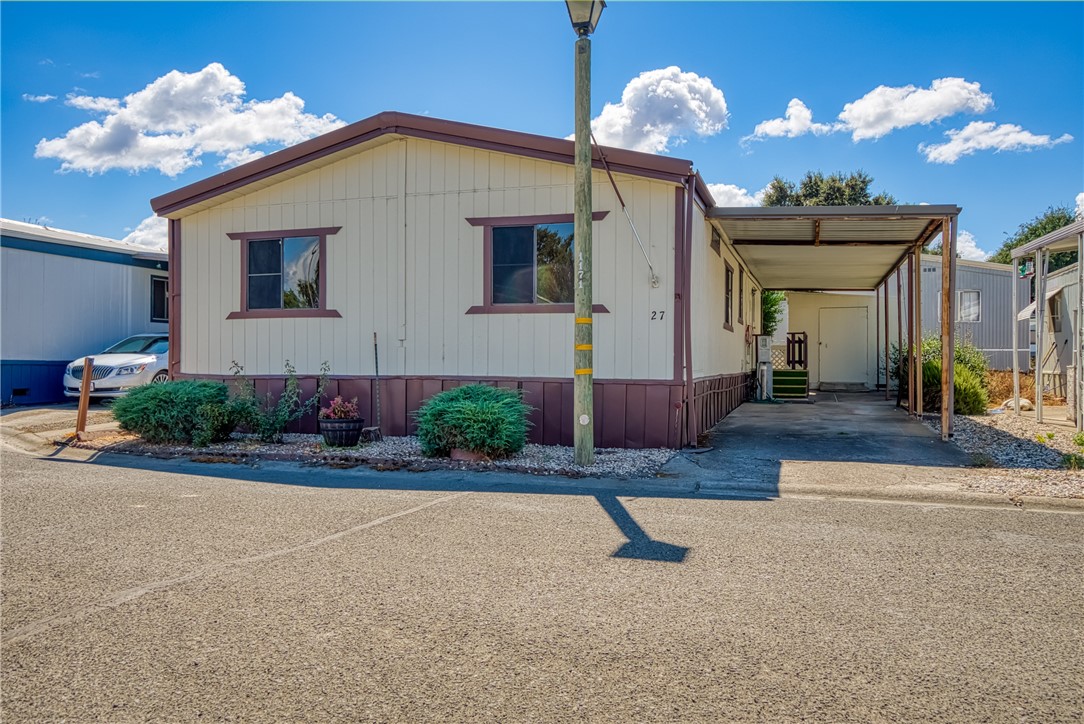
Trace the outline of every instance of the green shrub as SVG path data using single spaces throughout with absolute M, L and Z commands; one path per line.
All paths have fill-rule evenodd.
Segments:
M 192 443 L 197 447 L 203 447 L 212 443 L 227 441 L 235 429 L 248 420 L 247 414 L 248 410 L 247 405 L 237 399 L 231 399 L 224 403 L 216 402 L 203 403 L 197 410 L 198 426 L 192 436 Z
M 966 369 L 978 380 L 981 387 L 986 390 L 988 361 L 984 352 L 966 340 L 958 340 L 954 353 L 954 361 L 958 380 L 960 368 Z M 926 381 L 926 364 L 936 362 L 939 371 L 941 360 L 941 341 L 939 337 L 927 337 L 922 339 L 921 354 L 923 366 L 923 388 L 924 408 L 926 404 L 926 393 L 928 385 Z M 894 342 L 890 349 L 889 372 L 891 380 L 899 380 L 900 350 Z M 905 348 L 902 362 L 903 378 L 901 384 L 901 396 L 907 397 L 908 391 L 908 360 Z M 940 382 L 938 377 L 937 386 L 939 390 Z
M 295 369 L 287 359 L 283 367 L 287 377 L 284 392 L 276 401 L 270 393 L 261 399 L 256 392 L 255 383 L 243 374 L 243 367 L 235 361 L 230 365 L 236 381 L 237 395 L 232 408 L 237 424 L 246 427 L 258 436 L 262 442 L 281 443 L 286 429 L 290 423 L 298 420 L 317 406 L 328 382 L 329 366 L 326 360 L 321 366 L 321 372 L 315 394 L 306 401 L 302 401 L 300 384 Z
M 190 443 L 198 431 L 204 427 L 205 423 L 200 411 L 207 406 L 226 405 L 228 398 L 228 388 L 224 383 L 204 380 L 183 380 L 144 385 L 131 389 L 126 396 L 118 398 L 113 405 L 114 416 L 122 428 L 135 433 L 150 443 Z
M 966 415 L 983 415 L 989 404 L 989 397 L 981 378 L 977 376 L 970 368 L 957 364 L 954 370 L 954 413 Z M 924 411 L 933 412 L 941 408 L 941 365 L 939 360 L 930 360 L 923 363 L 922 397 Z
M 447 456 L 454 447 L 496 458 L 513 455 L 524 447 L 529 423 L 527 417 L 531 407 L 524 402 L 519 391 L 482 385 L 468 385 L 437 394 L 428 400 L 415 416 L 418 426 L 417 435 L 424 455 L 428 457 Z

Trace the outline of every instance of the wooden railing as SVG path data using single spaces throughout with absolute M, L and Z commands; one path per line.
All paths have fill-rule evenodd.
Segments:
M 808 335 L 804 332 L 788 332 L 786 343 L 786 364 L 789 369 L 808 369 Z

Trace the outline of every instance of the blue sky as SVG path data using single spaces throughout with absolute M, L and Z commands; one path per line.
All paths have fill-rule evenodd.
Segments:
M 2 142 L 0 215 L 150 245 L 160 242 L 163 228 L 149 218 L 149 198 L 204 178 L 238 162 L 384 110 L 396 110 L 561 137 L 572 131 L 572 34 L 563 2 L 409 3 L 5 3 L 1 4 Z M 775 174 L 795 181 L 808 170 L 865 172 L 903 203 L 958 203 L 969 255 L 991 252 L 1019 225 L 1053 205 L 1084 203 L 1084 71 L 1084 3 L 659 3 L 612 0 L 593 39 L 593 112 L 599 141 L 690 158 L 723 203 L 750 204 Z

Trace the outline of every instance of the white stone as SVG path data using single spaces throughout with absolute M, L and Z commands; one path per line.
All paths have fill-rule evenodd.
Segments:
M 1032 402 L 1025 398 L 1020 398 L 1020 410 L 1023 411 L 1033 410 L 1034 406 Z M 1013 398 L 1009 398 L 1003 402 L 1001 406 L 1003 409 L 1010 410 L 1015 409 Z

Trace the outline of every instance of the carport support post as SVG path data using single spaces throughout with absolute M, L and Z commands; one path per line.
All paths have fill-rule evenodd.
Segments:
M 884 366 L 885 400 L 889 400 L 889 382 L 890 376 L 889 372 L 890 348 L 890 327 L 889 304 L 889 286 L 888 277 L 886 277 L 884 285 L 884 293 L 885 297 L 884 308 L 884 329 L 885 333 L 884 340 Z
M 1014 404 L 1013 411 L 1014 416 L 1020 416 L 1020 367 L 1018 349 L 1019 351 L 1019 319 L 1018 293 L 1019 281 L 1018 276 L 1019 262 L 1013 258 L 1012 287 L 1011 291 L 1012 307 L 1012 361 Z
M 1036 422 L 1041 424 L 1043 420 L 1043 383 L 1042 379 L 1043 349 L 1045 326 L 1045 268 L 1043 264 L 1045 256 L 1043 249 L 1038 249 L 1035 254 L 1035 272 L 1034 279 L 1036 342 L 1035 365 L 1035 395 L 1034 406 L 1036 414 Z
M 1075 339 L 1074 344 L 1076 349 L 1075 362 L 1075 381 L 1077 386 L 1075 391 L 1076 409 L 1076 427 L 1078 431 L 1084 430 L 1084 370 L 1081 369 L 1084 365 L 1084 233 L 1080 233 L 1077 239 L 1078 265 L 1077 263 L 1078 303 L 1077 313 L 1072 327 Z
M 914 325 L 913 321 L 914 309 L 914 277 L 915 255 L 913 250 L 908 256 L 907 265 L 907 348 L 908 370 L 908 415 L 915 415 L 915 361 L 914 338 Z
M 903 378 L 904 351 L 903 342 L 903 322 L 902 287 L 901 264 L 896 270 L 897 312 L 897 376 L 898 384 L 897 407 L 901 398 L 900 390 L 902 390 Z
M 923 381 L 922 360 L 922 335 L 923 329 L 921 296 L 922 298 L 921 285 L 922 266 L 921 257 L 921 246 L 916 246 L 915 255 L 915 276 L 914 311 L 916 340 L 915 350 L 916 362 L 915 378 L 916 398 L 916 413 L 920 418 L 924 412 L 922 396 Z
M 953 230 L 949 216 L 942 220 L 942 283 L 941 306 L 941 435 L 942 441 L 948 441 L 952 433 L 954 402 L 953 372 L 954 368 L 954 327 L 952 314 L 953 274 L 953 261 L 955 257 L 955 235 L 950 232 Z

